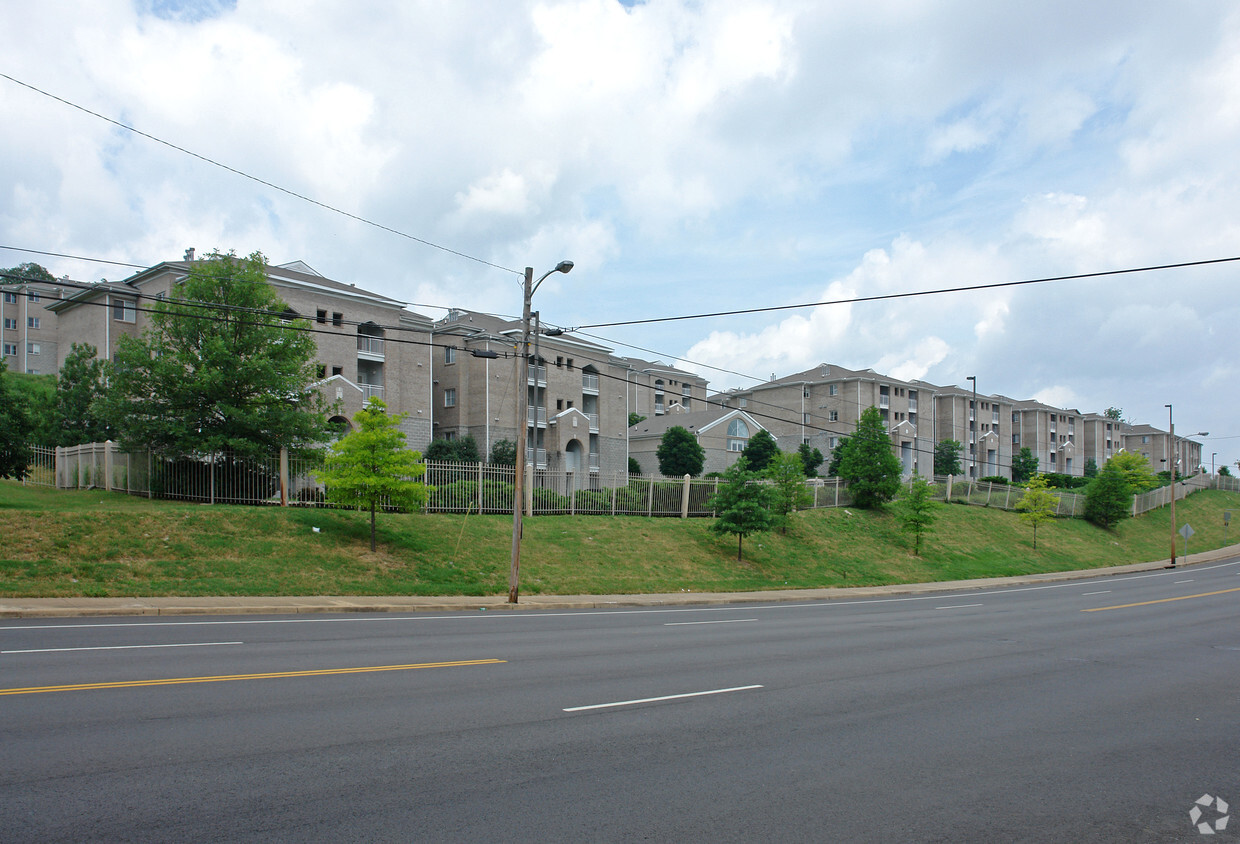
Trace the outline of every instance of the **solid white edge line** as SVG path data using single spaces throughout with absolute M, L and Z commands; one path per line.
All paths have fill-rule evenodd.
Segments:
M 235 645 L 243 645 L 243 641 L 229 642 L 191 643 L 171 644 L 157 644 L 122 646 L 107 646 L 63 648 L 28 649 L 24 650 L 0 650 L 0 654 L 21 654 L 112 650 L 195 647 Z
M 946 609 L 967 608 L 984 606 L 982 603 L 970 603 L 972 604 L 956 605 L 946 605 L 937 607 L 934 609 L 941 610 Z
M 624 701 L 565 708 L 561 711 L 568 712 L 575 712 L 632 705 L 719 694 L 764 688 L 762 685 L 749 685 L 745 686 L 671 695 Z
M 1082 593 L 1082 596 L 1089 596 L 1103 594 L 1109 594 L 1112 590 L 1102 590 L 1098 591 Z
M 679 622 L 675 622 L 665 623 L 664 626 L 687 626 L 694 625 L 717 624 L 752 622 L 759 621 L 755 618 L 749 618 L 747 619 L 715 620 L 711 621 Z

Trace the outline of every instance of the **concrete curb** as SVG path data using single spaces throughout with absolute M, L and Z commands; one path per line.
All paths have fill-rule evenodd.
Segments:
M 368 613 L 565 610 L 821 601 L 949 592 L 1038 584 L 1153 571 L 1168 568 L 1169 560 L 1122 566 L 1012 577 L 861 587 L 702 593 L 684 592 L 641 595 L 526 595 L 515 605 L 507 603 L 507 596 L 329 596 L 92 598 L 0 598 L 0 618 L 55 618 L 121 616 L 265 615 L 348 613 Z M 1240 544 L 1192 555 L 1189 560 L 1180 557 L 1177 568 L 1240 558 Z

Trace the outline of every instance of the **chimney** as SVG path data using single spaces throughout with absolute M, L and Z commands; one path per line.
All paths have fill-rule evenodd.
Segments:
M 195 260 L 195 248 L 191 247 L 186 250 L 184 256 L 184 261 L 191 262 Z

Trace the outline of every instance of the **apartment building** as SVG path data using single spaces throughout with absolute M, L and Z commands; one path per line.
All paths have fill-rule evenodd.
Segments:
M 1012 412 L 1013 442 L 1013 453 L 1027 447 L 1038 459 L 1038 472 L 1084 475 L 1084 461 L 1078 452 L 1077 429 L 1083 416 L 1079 411 L 1054 407 L 1035 401 L 1019 401 L 1014 403 Z
M 1098 469 L 1105 465 L 1108 460 L 1123 449 L 1123 422 L 1098 413 L 1085 413 L 1080 418 L 1079 455 L 1082 473 L 1091 459 Z
M 614 357 L 610 348 L 570 334 L 531 337 L 531 359 L 521 374 L 515 355 L 522 337 L 522 322 L 455 308 L 433 326 L 437 355 L 433 375 L 434 435 L 448 439 L 472 435 L 486 455 L 499 439 L 525 443 L 526 461 L 538 469 L 573 472 L 580 487 L 588 486 L 599 473 L 613 476 L 627 472 L 629 398 L 626 394 L 627 361 Z M 525 431 L 518 432 L 515 418 L 520 390 L 526 390 L 527 408 Z
M 975 395 L 971 389 L 952 386 L 930 388 L 929 401 L 933 409 L 934 427 L 932 439 L 935 443 L 953 439 L 962 444 L 961 467 L 967 477 L 974 478 L 998 476 L 1009 478 L 1014 434 L 1007 428 L 1012 418 L 1013 403 L 1010 399 L 995 395 Z
M 708 392 L 708 381 L 693 373 L 671 366 L 660 361 L 646 361 L 638 358 L 627 357 L 619 359 L 627 364 L 626 379 L 629 411 L 649 419 L 669 412 L 693 412 L 705 409 Z
M 629 429 L 630 454 L 639 464 L 643 474 L 659 475 L 657 451 L 663 436 L 670 427 L 680 426 L 692 433 L 704 452 L 703 473 L 721 472 L 733 465 L 748 444 L 749 439 L 765 427 L 756 419 L 741 409 L 713 406 L 703 410 L 674 412 L 648 418 Z
M 42 281 L 27 282 L 0 278 L 0 351 L 10 371 L 34 374 L 54 374 L 59 371 L 60 335 L 56 313 L 46 307 L 64 297 L 66 291 L 62 286 Z
M 1148 461 L 1152 470 L 1156 472 L 1170 471 L 1171 467 L 1167 461 L 1170 454 L 1177 471 L 1182 475 L 1193 475 L 1202 465 L 1202 444 L 1178 434 L 1173 437 L 1169 432 L 1163 431 L 1147 424 L 1125 426 L 1123 436 L 1124 450 L 1144 456 Z
M 884 376 L 871 369 L 851 370 L 825 363 L 811 369 L 751 387 L 720 394 L 711 399 L 731 408 L 745 410 L 775 436 L 782 451 L 794 451 L 804 442 L 828 455 L 841 439 L 853 433 L 862 412 L 871 406 L 877 407 L 885 422 L 896 454 L 901 460 L 905 476 L 915 473 L 931 474 L 933 463 L 933 422 L 923 417 L 928 410 L 933 420 L 933 387 L 922 382 L 908 382 Z
M 309 323 L 317 345 L 318 389 L 335 408 L 337 420 L 346 425 L 372 395 L 383 400 L 391 412 L 408 414 L 402 425 L 411 448 L 423 450 L 431 439 L 431 319 L 404 309 L 399 301 L 325 277 L 300 261 L 268 268 L 268 280 L 286 305 L 285 320 L 305 319 Z M 186 278 L 194 262 L 192 249 L 183 261 L 161 263 L 118 282 L 104 282 L 76 291 L 46 308 L 57 316 L 59 334 L 96 346 L 101 357 L 113 357 L 121 335 L 138 336 L 150 325 L 150 305 L 169 296 L 176 284 Z M 68 353 L 68 343 L 58 344 L 57 370 Z

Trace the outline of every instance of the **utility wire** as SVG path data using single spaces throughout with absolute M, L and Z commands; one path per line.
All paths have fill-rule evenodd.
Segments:
M 876 295 L 798 304 L 752 308 L 725 311 L 582 325 L 564 330 L 577 332 L 583 329 L 635 325 L 791 310 L 825 306 L 901 299 L 949 293 L 966 292 L 1112 276 L 1218 264 L 1240 261 L 1240 256 L 1131 268 L 985 284 L 979 284 L 930 290 Z
M 444 252 L 497 269 L 521 275 L 520 271 L 500 265 L 401 231 L 341 209 L 286 188 L 182 147 L 38 88 L 0 71 L 0 77 L 108 123 L 189 156 L 295 198 L 370 226 Z

